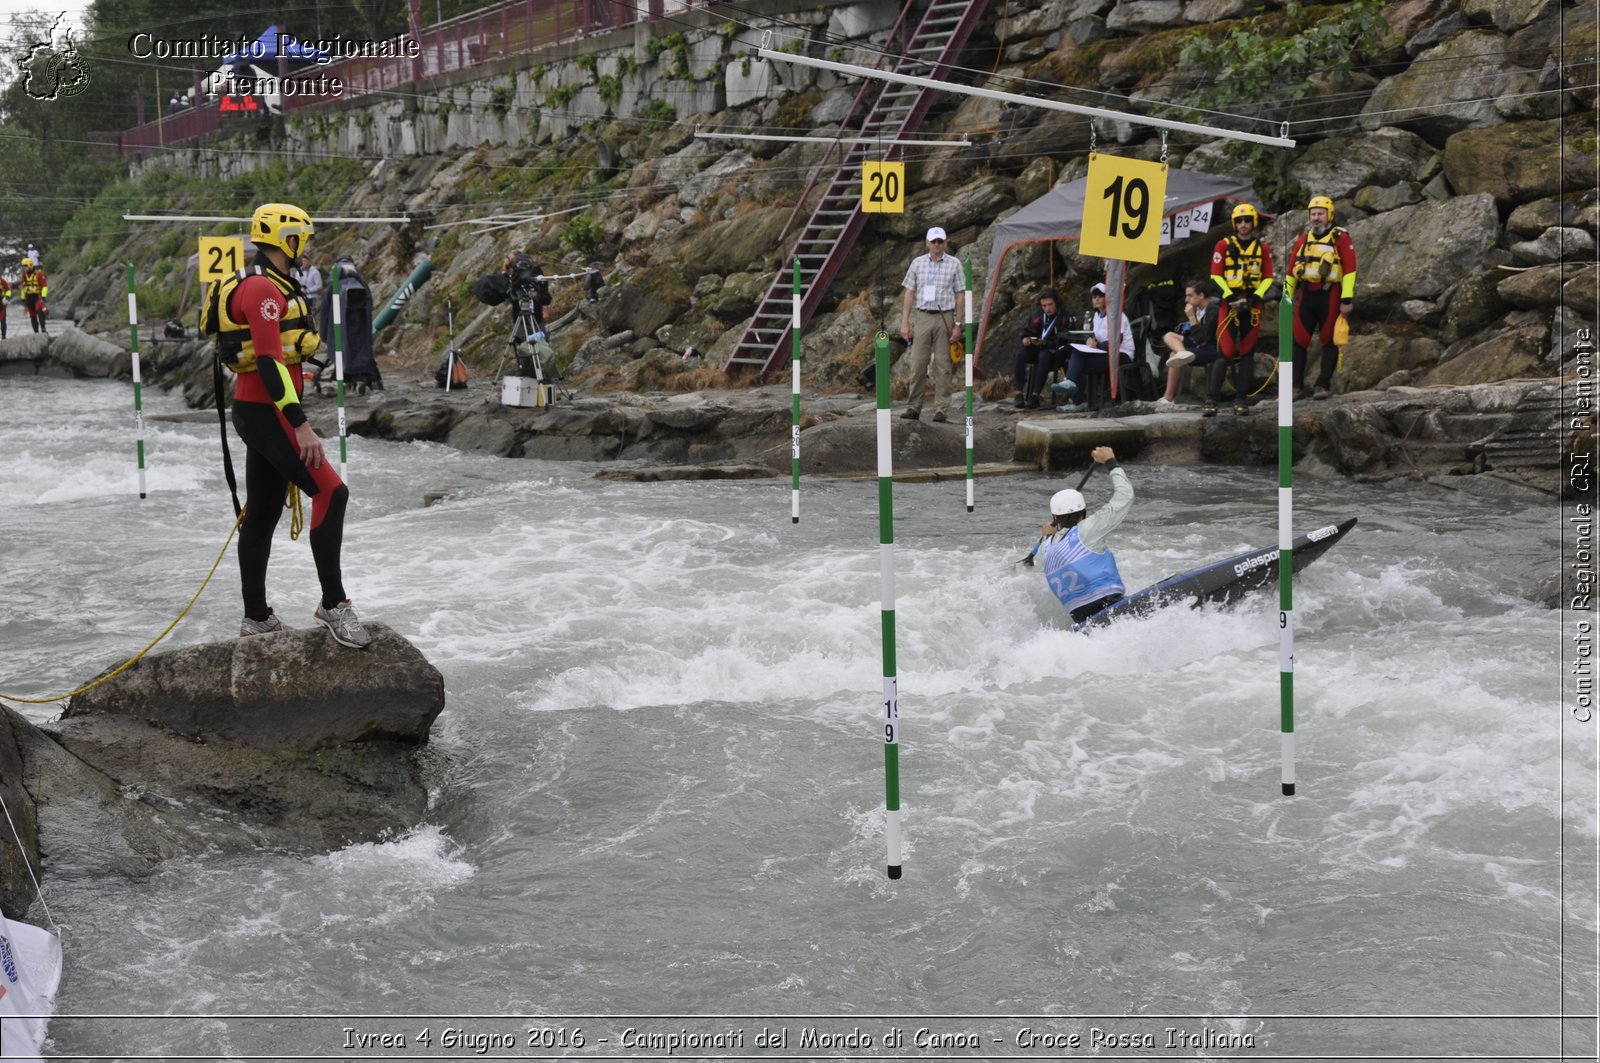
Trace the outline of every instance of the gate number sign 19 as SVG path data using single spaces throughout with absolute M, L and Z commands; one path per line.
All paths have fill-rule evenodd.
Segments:
M 1082 255 L 1134 262 L 1155 263 L 1158 259 L 1167 174 L 1166 164 L 1125 158 L 1096 153 L 1090 159 L 1080 243 Z
M 901 162 L 877 162 L 867 161 L 862 163 L 862 200 L 861 209 L 863 213 L 903 213 L 905 208 L 905 164 Z

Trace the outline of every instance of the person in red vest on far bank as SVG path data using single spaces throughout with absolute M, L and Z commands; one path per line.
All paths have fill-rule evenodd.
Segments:
M 1239 203 L 1231 213 L 1234 233 L 1219 240 L 1214 247 L 1210 272 L 1211 280 L 1219 289 L 1225 310 L 1218 327 L 1216 344 L 1223 360 L 1222 373 L 1234 375 L 1235 415 L 1246 413 L 1249 395 L 1254 391 L 1254 355 L 1259 333 L 1264 298 L 1274 282 L 1274 269 L 1271 248 L 1259 237 L 1259 214 L 1250 203 Z
M 24 258 L 21 263 L 22 269 L 19 285 L 33 331 L 48 334 L 47 321 L 48 312 L 45 300 L 48 293 L 48 285 L 44 272 L 29 258 Z
M 1320 366 L 1312 399 L 1327 400 L 1341 351 L 1334 343 L 1335 326 L 1339 318 L 1351 314 L 1356 276 L 1356 250 L 1347 230 L 1333 225 L 1334 205 L 1330 198 L 1319 195 L 1311 198 L 1308 205 L 1309 230 L 1301 234 L 1291 250 L 1285 281 L 1285 295 L 1293 299 L 1293 379 L 1296 400 L 1309 397 L 1305 382 L 1311 337 L 1319 336 L 1321 348 Z

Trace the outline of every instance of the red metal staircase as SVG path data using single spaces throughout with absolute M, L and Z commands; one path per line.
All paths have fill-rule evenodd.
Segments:
M 823 157 L 795 209 L 797 215 L 810 200 L 814 187 L 825 182 L 824 191 L 793 245 L 792 255 L 801 264 L 801 325 L 810 320 L 864 227 L 867 216 L 861 211 L 860 173 L 864 160 L 899 160 L 904 150 L 897 146 L 834 143 Z M 878 65 L 906 75 L 945 80 L 984 11 L 987 0 L 933 0 L 909 35 L 904 32 L 915 16 L 920 0 L 910 0 L 884 48 L 887 54 L 903 41 L 900 55 L 887 55 Z M 765 375 L 775 372 L 792 357 L 793 301 L 792 259 L 786 259 L 724 367 L 729 376 L 755 365 Z M 935 90 L 866 79 L 838 135 L 881 138 L 891 142 L 916 132 L 931 106 Z M 849 125 L 864 99 L 877 96 L 857 129 Z

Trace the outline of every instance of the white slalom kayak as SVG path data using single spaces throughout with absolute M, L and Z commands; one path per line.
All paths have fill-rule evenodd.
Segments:
M 34 1063 L 42 1058 L 48 1018 L 52 1014 L 62 968 L 62 952 L 59 939 L 47 930 L 0 916 L 0 1052 L 9 1063 L 16 1060 Z

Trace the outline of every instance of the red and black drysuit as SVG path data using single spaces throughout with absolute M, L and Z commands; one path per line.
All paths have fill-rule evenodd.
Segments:
M 313 470 L 301 459 L 294 430 L 308 420 L 298 400 L 303 386 L 301 374 L 285 365 L 281 333 L 289 327 L 310 328 L 302 316 L 285 321 L 292 301 L 305 313 L 304 296 L 293 280 L 278 272 L 262 254 L 254 262 L 266 272 L 249 274 L 227 293 L 227 317 L 247 326 L 255 357 L 254 368 L 238 375 L 232 412 L 233 424 L 247 450 L 245 466 L 246 508 L 240 528 L 238 553 L 245 613 L 252 620 L 265 620 L 270 613 L 265 586 L 272 536 L 282 511 L 288 486 L 294 484 L 311 499 L 310 545 L 321 589 L 321 604 L 330 610 L 345 599 L 340 560 L 348 490 L 329 460 Z

